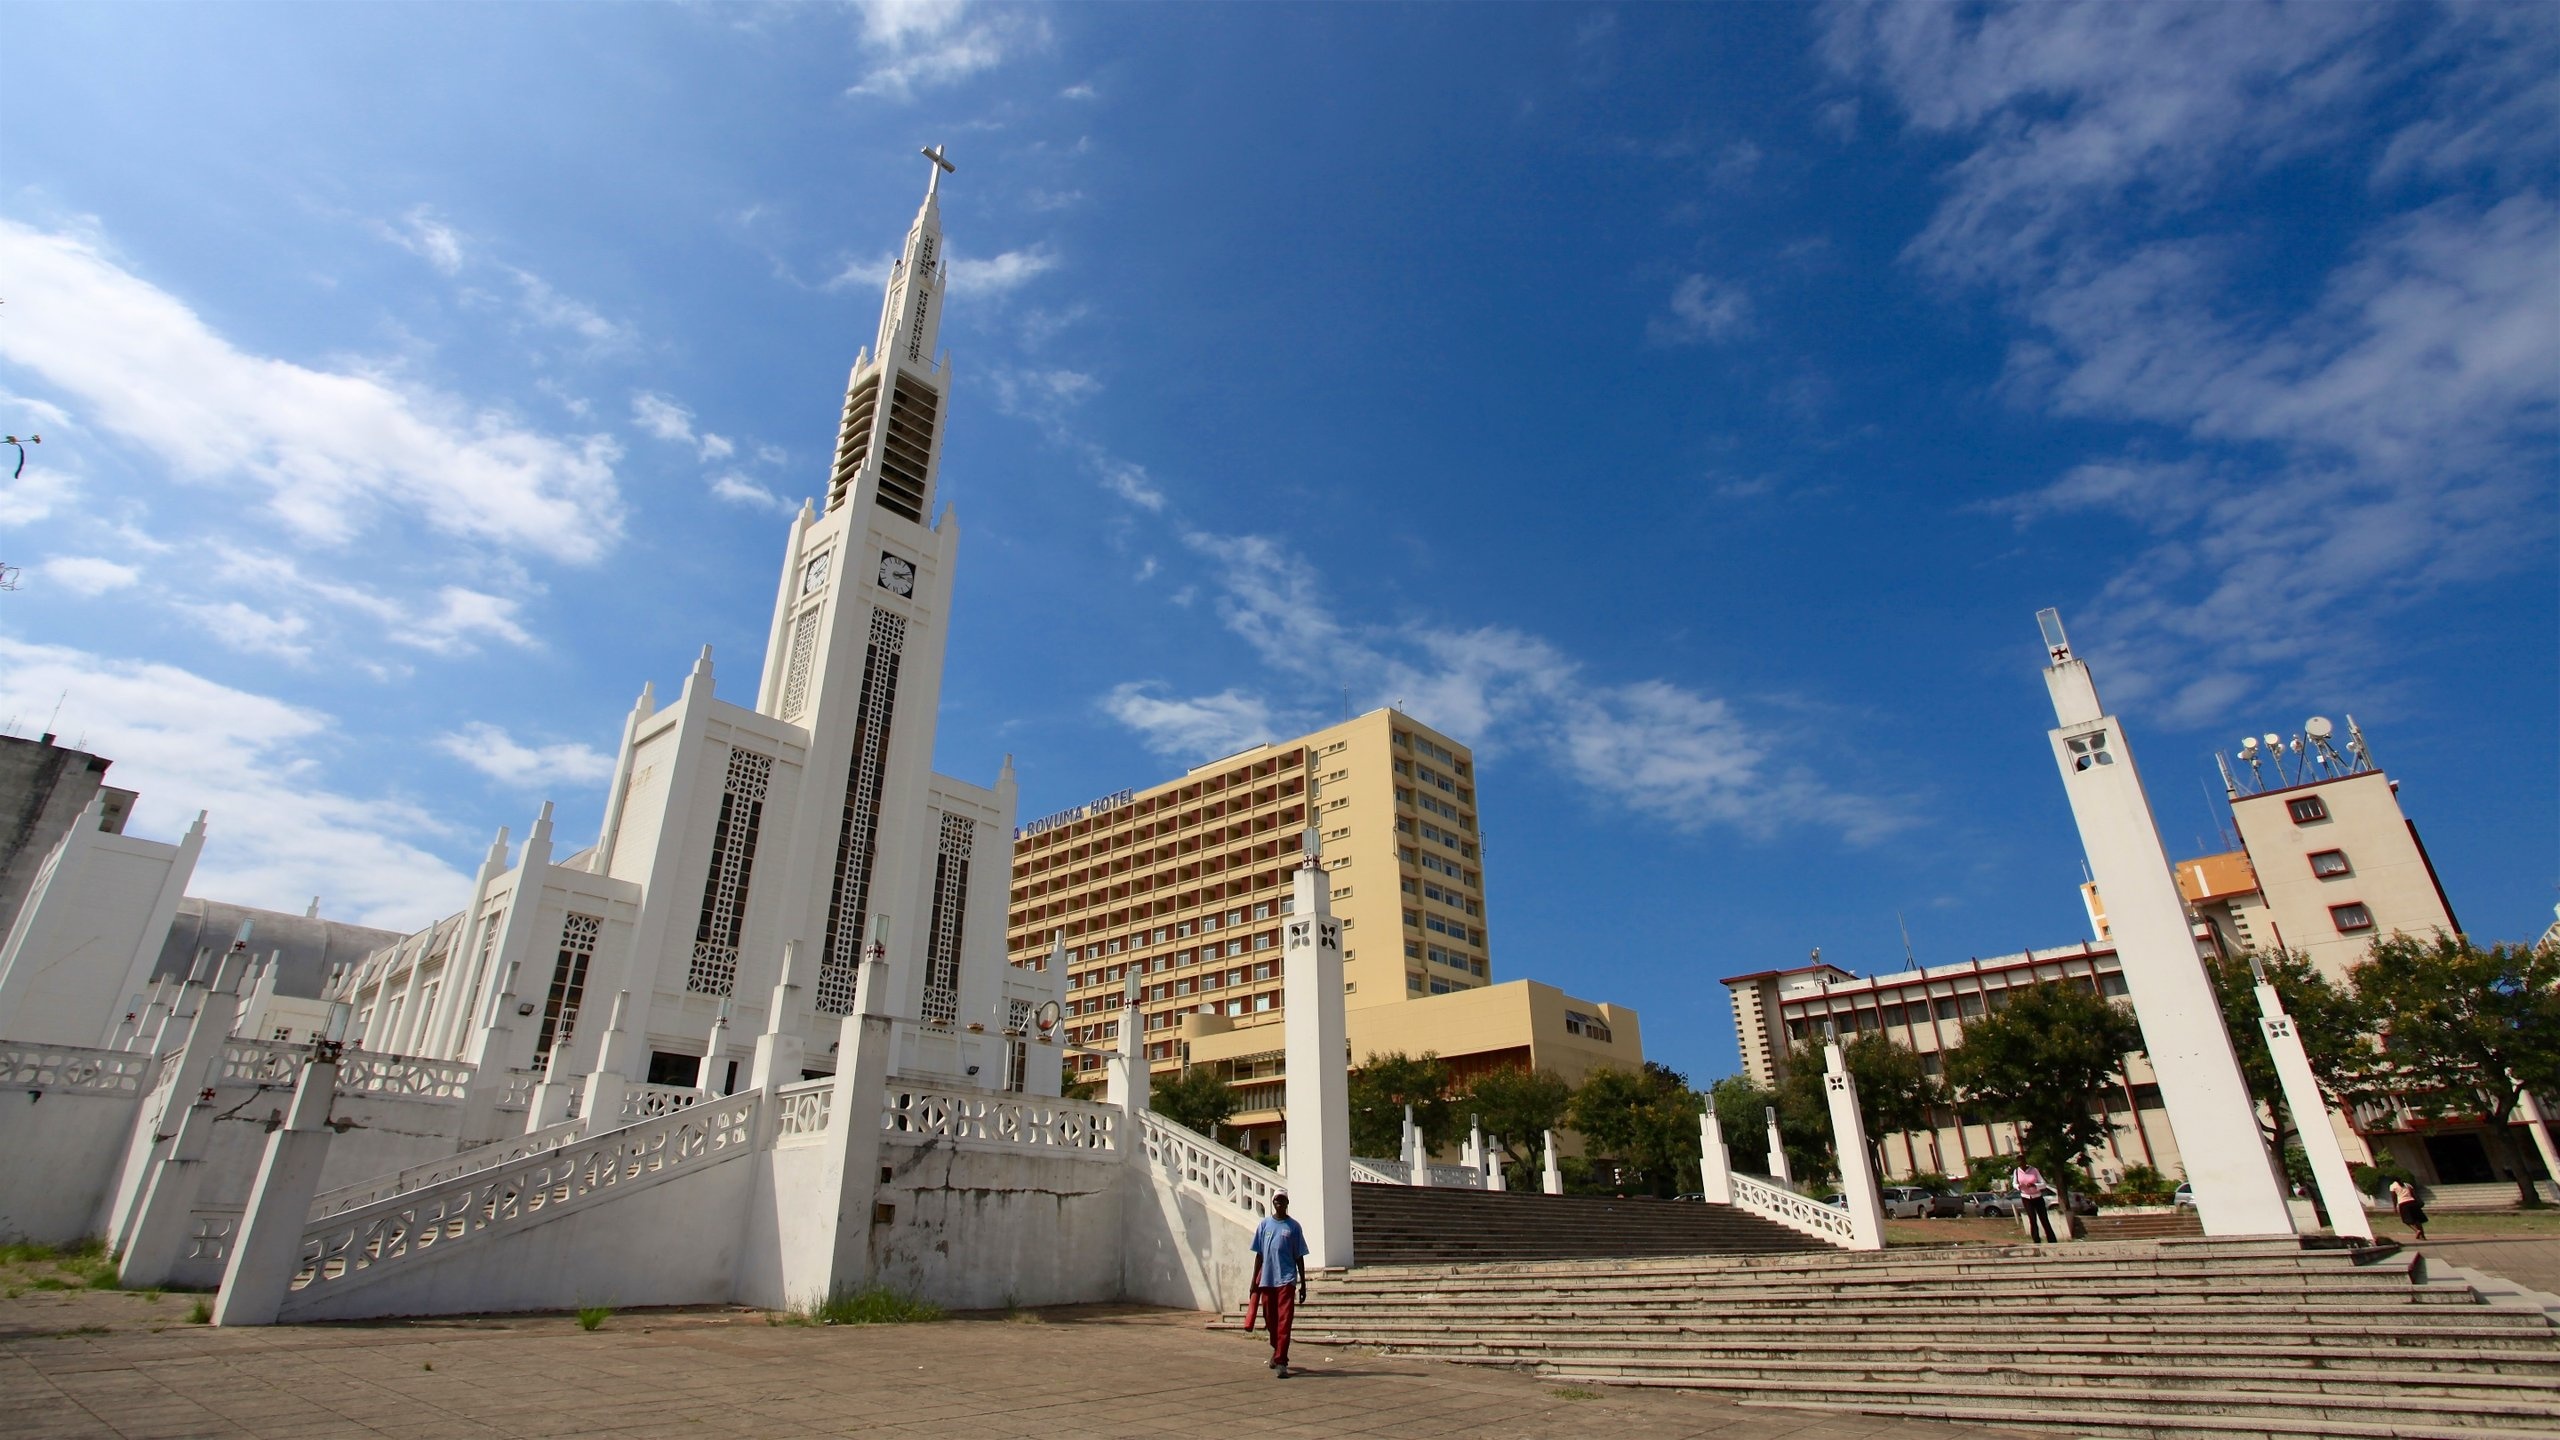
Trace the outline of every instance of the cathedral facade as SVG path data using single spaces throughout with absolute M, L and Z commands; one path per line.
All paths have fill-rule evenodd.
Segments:
M 671 703 L 645 688 L 627 720 L 596 844 L 555 860 L 548 807 L 516 854 L 501 830 L 464 911 L 372 955 L 332 980 L 329 997 L 348 1006 L 349 1036 L 371 1051 L 531 1066 L 562 1080 L 596 1068 L 608 1009 L 619 1009 L 626 1079 L 726 1093 L 740 1086 L 756 1037 L 769 1031 L 800 1039 L 809 1075 L 832 1072 L 831 1045 L 867 954 L 884 959 L 901 1041 L 897 1072 L 987 1088 L 1057 1093 L 1056 1067 L 1028 1065 L 1030 1017 L 1059 994 L 1063 976 L 1038 958 L 1020 969 L 1005 963 L 1005 924 L 1016 794 L 1009 758 L 992 786 L 935 774 L 930 766 L 960 533 L 952 511 L 935 512 L 937 475 L 953 377 L 936 342 L 948 272 L 939 215 L 940 162 L 888 282 L 878 334 L 852 367 L 823 508 L 805 506 L 786 534 L 763 670 L 750 705 L 718 695 L 708 647 Z M 515 1055 L 485 1053 L 500 1021 Z

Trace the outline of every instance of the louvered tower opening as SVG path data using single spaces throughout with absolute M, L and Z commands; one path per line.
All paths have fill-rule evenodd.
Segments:
M 876 419 L 881 377 L 876 375 L 848 392 L 843 416 L 827 508 L 832 511 L 845 503 L 868 455 Z
M 891 393 L 888 423 L 880 453 L 878 504 L 921 524 L 923 520 L 938 411 L 938 394 L 910 377 L 902 376 Z

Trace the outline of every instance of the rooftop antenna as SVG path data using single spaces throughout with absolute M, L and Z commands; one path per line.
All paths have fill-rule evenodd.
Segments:
M 49 717 L 44 731 L 49 735 L 58 734 L 57 722 L 60 710 L 67 699 L 67 689 L 58 695 L 57 703 Z
M 2372 768 L 2374 764 L 2371 758 L 2369 748 L 2353 717 L 2350 713 L 2346 718 L 2348 729 L 2348 751 L 2360 765 L 2366 768 Z
M 2252 792 L 2264 789 L 2264 777 L 2259 764 L 2259 739 L 2255 736 L 2244 737 L 2235 756 L 2247 765 L 2253 777 Z
M 1907 964 L 1913 969 L 1917 969 L 1916 958 L 1902 911 L 1898 907 L 1896 911 L 1897 925 L 1900 931 L 1906 955 Z

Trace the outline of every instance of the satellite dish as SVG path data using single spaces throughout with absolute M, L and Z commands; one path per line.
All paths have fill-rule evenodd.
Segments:
M 2271 751 L 2280 751 L 2283 747 L 2283 739 L 2279 734 L 2269 733 L 2262 737 L 2264 745 Z
M 2256 736 L 2245 737 L 2238 750 L 2238 756 L 2245 760 L 2255 755 L 2260 743 Z
M 2333 733 L 2332 723 L 2325 717 L 2315 716 L 2306 720 L 2304 728 L 2305 734 L 2316 741 L 2324 741 L 2330 738 Z

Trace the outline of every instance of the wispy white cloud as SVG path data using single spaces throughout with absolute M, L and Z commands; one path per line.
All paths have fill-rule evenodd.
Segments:
M 1074 84 L 1059 91 L 1060 98 L 1073 101 L 1089 101 L 1097 98 L 1097 90 L 1090 82 Z
M 1056 268 L 1059 261 L 1046 245 L 1004 252 L 988 259 L 974 259 L 963 254 L 950 261 L 951 291 L 956 296 L 974 298 L 992 298 L 1005 296 L 1037 277 Z
M 2002 388 L 2016 404 L 2155 429 L 2131 447 L 2093 457 L 2003 507 L 2023 523 L 2097 509 L 2128 516 L 2157 538 L 2104 580 L 2089 631 L 2118 685 L 2175 721 L 2204 724 L 2269 687 L 2323 690 L 2354 681 L 2365 629 L 2446 587 L 2511 566 L 2549 540 L 2548 459 L 2559 402 L 2559 211 L 2546 182 L 2560 139 L 2546 122 L 2560 77 L 2560 21 L 2533 7 L 2464 11 L 2232 4 L 2211 6 L 1834 7 L 1825 50 L 1844 74 L 1884 88 L 1910 127 L 1969 147 L 1945 172 L 1945 198 L 1907 252 L 1924 275 L 1993 293 L 2020 323 Z M 2364 219 L 2316 283 L 2275 292 L 2254 280 L 2269 260 L 2258 232 L 2217 227 L 2214 207 L 2279 165 L 2328 165 L 2384 195 L 2449 148 L 2464 183 Z M 2284 638 L 2315 618 L 2325 643 L 2305 648 Z
M 1013 54 L 1045 44 L 1049 36 L 1045 18 L 1034 10 L 986 7 L 961 0 L 859 0 L 863 45 L 872 67 L 847 92 L 854 95 L 897 100 L 909 100 L 920 90 L 953 83 L 996 67 Z
M 590 355 L 629 351 L 637 343 L 637 334 L 630 326 L 611 320 L 584 302 L 563 294 L 543 278 L 525 269 L 510 267 L 508 272 L 517 286 L 519 312 L 537 327 L 568 333 L 582 342 Z
M 732 470 L 715 475 L 709 482 L 711 494 L 724 501 L 787 516 L 798 513 L 800 503 L 780 495 L 765 485 L 738 471 Z
M 458 274 L 464 264 L 465 252 L 462 234 L 437 216 L 431 206 L 421 204 L 408 211 L 396 222 L 380 224 L 377 228 L 385 238 L 425 260 L 435 269 L 448 276 Z
M 1753 327 L 1753 310 L 1749 294 L 1737 284 L 1694 272 L 1679 281 L 1668 299 L 1668 315 L 1655 317 L 1648 325 L 1649 336 L 1659 343 L 1682 344 L 1729 341 L 1749 334 Z
M 245 352 L 213 332 L 186 304 L 120 267 L 90 240 L 0 220 L 0 265 L 16 278 L 9 325 L 0 326 L 0 358 L 64 393 L 86 423 L 138 444 L 182 481 L 249 487 L 290 530 L 314 542 L 343 545 L 384 511 L 399 511 L 441 532 L 535 550 L 573 562 L 593 562 L 611 549 L 622 528 L 622 506 L 613 471 L 621 451 L 609 436 L 559 437 L 538 432 L 503 412 L 359 369 L 325 370 Z
M 735 452 L 735 443 L 722 435 L 694 429 L 692 411 L 668 397 L 651 392 L 639 392 L 632 397 L 633 420 L 647 433 L 658 439 L 695 446 L 698 458 L 707 462 L 727 458 Z
M 1155 682 L 1128 682 L 1115 687 L 1100 702 L 1104 713 L 1140 735 L 1151 751 L 1187 765 L 1307 728 L 1299 719 L 1277 716 L 1266 699 L 1233 689 L 1211 695 L 1184 698 L 1165 694 L 1166 687 Z
M 1830 829 L 1858 843 L 1901 829 L 1908 820 L 1888 801 L 1834 787 L 1800 764 L 1780 759 L 1778 747 L 1730 701 L 1661 679 L 1611 681 L 1541 637 L 1504 625 L 1457 628 L 1421 621 L 1377 626 L 1349 623 L 1332 609 L 1322 577 L 1305 559 L 1270 537 L 1192 532 L 1183 535 L 1189 548 L 1210 560 L 1219 616 L 1294 691 L 1333 695 L 1346 686 L 1365 703 L 1394 703 L 1426 722 L 1471 740 L 1481 754 L 1520 753 L 1542 760 L 1601 800 L 1686 832 L 1722 825 L 1758 835 L 1801 824 Z M 1158 682 L 1120 684 L 1104 698 L 1104 709 L 1162 755 L 1189 760 L 1311 726 L 1323 718 L 1240 686 L 1203 696 L 1178 696 Z
M 65 695 L 60 726 L 115 762 L 115 780 L 142 793 L 134 830 L 172 839 L 199 809 L 209 810 L 208 841 L 190 889 L 240 902 L 298 912 L 317 893 L 331 916 L 398 929 L 422 924 L 462 903 L 468 877 L 434 851 L 458 838 L 425 808 L 394 794 L 354 794 L 329 780 L 325 761 L 340 739 L 333 718 L 322 712 L 221 684 L 178 666 L 125 659 L 0 636 L 0 713 L 43 714 Z
M 260 610 L 237 600 L 175 602 L 172 608 L 199 626 L 213 641 L 241 653 L 265 655 L 297 663 L 309 660 L 313 650 L 306 637 L 312 626 L 305 617 L 288 611 Z
M 529 745 L 515 739 L 506 729 L 494 724 L 475 721 L 434 738 L 435 748 L 489 777 L 508 785 L 537 791 L 540 787 L 589 784 L 611 777 L 616 757 L 583 743 L 559 742 L 546 745 Z
M 138 582 L 140 573 L 136 567 L 100 557 L 82 556 L 57 556 L 45 560 L 35 567 L 38 574 L 45 580 L 75 595 L 92 597 L 133 586 Z

